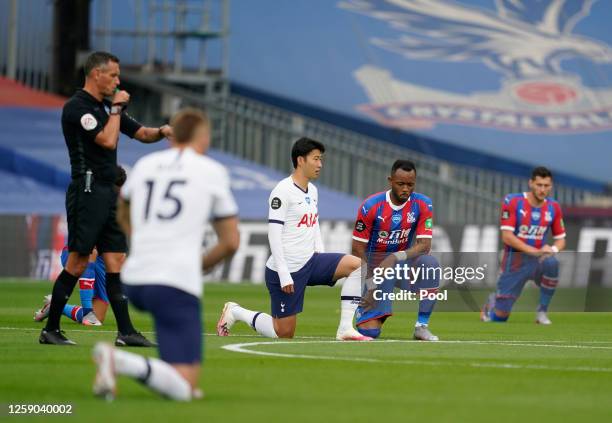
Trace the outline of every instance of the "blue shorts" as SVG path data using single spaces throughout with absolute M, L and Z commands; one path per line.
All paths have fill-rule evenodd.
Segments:
M 95 262 L 90 262 L 81 277 L 82 278 L 95 280 L 93 286 L 94 292 L 93 299 L 99 299 L 108 305 L 109 301 L 106 289 L 106 273 L 104 261 L 102 257 L 99 254 Z M 69 253 L 67 248 L 64 248 L 61 255 L 61 261 L 62 267 L 65 267 Z
M 139 309 L 151 313 L 154 320 L 160 358 L 164 361 L 173 364 L 196 364 L 202 362 L 202 336 L 201 307 L 200 300 L 195 296 L 173 287 L 161 285 L 130 285 L 124 284 L 126 293 L 131 303 Z
M 528 280 L 533 280 L 538 285 L 540 285 L 547 264 L 558 264 L 557 258 L 553 257 L 549 258 L 541 262 L 537 257 L 523 256 L 521 265 L 517 269 L 503 271 L 500 275 L 497 284 L 496 298 L 510 298 L 517 299 L 520 295 L 524 286 Z M 552 276 L 556 278 L 557 274 L 553 275 L 545 275 L 549 277 Z
M 365 312 L 361 306 L 356 309 L 356 325 L 358 326 L 372 320 L 380 320 L 381 324 L 385 322 L 387 318 L 393 314 L 393 302 L 387 299 L 376 301 L 375 307 Z M 434 283 L 426 283 L 423 279 L 415 281 L 415 283 L 405 279 L 400 280 L 390 279 L 386 279 L 375 289 L 385 293 L 392 293 L 396 287 L 402 290 L 413 292 L 417 292 L 421 289 L 433 289 L 434 285 L 437 288 L 439 280 Z M 423 265 L 427 267 L 438 267 L 439 265 L 436 259 L 430 255 L 424 255 L 402 262 L 397 263 L 401 265 L 405 264 L 416 267 Z
M 271 315 L 275 318 L 281 318 L 286 317 L 300 313 L 303 309 L 304 297 L 306 286 L 315 286 L 319 285 L 334 286 L 336 281 L 332 279 L 340 261 L 345 255 L 338 253 L 315 253 L 301 269 L 291 274 L 294 284 L 294 294 L 286 294 L 281 289 L 278 273 L 266 267 L 265 274 L 266 285 L 270 294 L 271 302 Z

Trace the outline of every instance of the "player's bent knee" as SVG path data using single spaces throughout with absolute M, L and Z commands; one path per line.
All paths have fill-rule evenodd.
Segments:
M 547 257 L 542 263 L 543 269 L 545 273 L 553 272 L 557 272 L 559 267 L 559 262 L 557 258 L 553 256 L 549 257 Z
M 296 316 L 291 316 L 281 319 L 274 319 L 273 324 L 274 330 L 279 338 L 283 338 L 290 339 L 294 337 L 295 329 L 296 328 L 295 319 L 291 319 Z M 289 319 L 291 320 L 284 320 Z
M 495 322 L 506 322 L 508 319 L 511 313 L 495 309 L 492 315 L 491 316 L 491 320 Z
M 339 269 L 347 276 L 354 271 L 360 268 L 361 264 L 361 259 L 352 255 L 348 254 L 343 257 L 339 263 Z
M 279 338 L 289 339 L 293 339 L 295 330 L 294 328 L 277 328 L 279 329 L 275 329 L 276 333 Z
M 361 334 L 372 338 L 377 338 L 379 337 L 381 333 L 381 329 L 379 328 L 365 328 L 357 327 L 357 331 Z

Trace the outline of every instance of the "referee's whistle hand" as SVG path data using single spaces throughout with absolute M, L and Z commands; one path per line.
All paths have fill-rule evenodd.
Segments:
M 118 90 L 120 91 L 116 91 L 113 97 L 112 102 L 113 104 L 120 103 L 128 103 L 130 98 L 130 96 L 128 92 L 124 90 Z
M 293 294 L 294 292 L 294 286 L 292 283 L 281 288 L 284 293 L 289 294 Z

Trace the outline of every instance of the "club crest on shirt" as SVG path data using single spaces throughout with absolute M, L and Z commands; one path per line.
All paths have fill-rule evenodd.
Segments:
M 545 214 L 545 221 L 547 222 L 551 222 L 552 220 L 552 215 L 550 211 L 546 211 Z
M 538 210 L 532 212 L 532 219 L 535 220 L 540 220 L 541 216 L 541 214 Z
M 407 215 L 407 222 L 411 224 L 415 222 L 416 220 L 415 214 L 412 212 L 408 212 Z
M 396 224 L 401 222 L 401 215 L 397 214 L 394 214 L 392 217 L 392 222 Z

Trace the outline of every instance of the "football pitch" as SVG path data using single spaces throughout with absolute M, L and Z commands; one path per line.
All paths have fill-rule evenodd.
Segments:
M 95 341 L 114 341 L 115 327 L 111 311 L 105 325 L 99 328 L 85 327 L 63 318 L 63 329 L 78 345 L 74 347 L 39 345 L 37 340 L 42 324 L 33 322 L 32 315 L 50 289 L 50 282 L 30 282 L 3 280 L 0 284 L 0 398 L 3 418 L 7 418 L 7 404 L 73 404 L 73 421 L 136 422 L 164 421 L 233 422 L 371 421 L 526 422 L 610 421 L 612 417 L 612 313 L 554 313 L 554 299 L 551 316 L 554 324 L 546 327 L 534 324 L 532 312 L 515 313 L 507 324 L 480 323 L 477 313 L 438 312 L 432 316 L 431 329 L 442 341 L 435 344 L 411 341 L 414 313 L 398 313 L 386 322 L 382 339 L 367 343 L 341 343 L 333 340 L 339 317 L 339 289 L 309 288 L 294 340 L 273 340 L 262 338 L 244 324 L 238 323 L 227 338 L 214 336 L 215 324 L 224 301 L 232 300 L 252 309 L 269 312 L 268 293 L 263 285 L 206 284 L 204 297 L 205 357 L 201 378 L 205 399 L 187 403 L 176 403 L 160 398 L 133 380 L 119 378 L 117 399 L 112 404 L 93 397 L 90 387 L 95 370 L 89 354 Z M 151 333 L 152 325 L 148 317 L 133 310 L 132 316 L 138 330 Z M 131 348 L 135 352 L 156 355 L 154 350 Z M 69 302 L 78 302 L 78 289 Z

